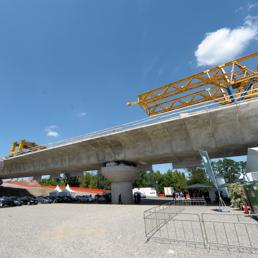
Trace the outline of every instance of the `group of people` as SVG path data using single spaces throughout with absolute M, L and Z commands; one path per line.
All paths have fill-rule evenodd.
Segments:
M 172 196 L 174 200 L 178 200 L 182 199 L 189 200 L 193 198 L 207 198 L 209 197 L 209 193 L 207 192 L 205 192 L 197 190 L 195 191 L 189 191 L 191 192 L 186 191 L 182 192 L 183 191 L 179 192 L 173 192 Z
M 187 199 L 185 200 L 190 199 L 190 197 L 189 192 L 173 192 L 172 196 L 174 200 L 180 200 Z

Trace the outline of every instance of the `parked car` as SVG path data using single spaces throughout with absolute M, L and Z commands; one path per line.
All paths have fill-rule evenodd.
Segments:
M 97 194 L 95 196 L 95 201 L 98 203 L 105 203 L 106 201 L 105 197 L 103 195 Z
M 12 206 L 21 206 L 23 203 L 20 201 L 18 197 L 12 196 L 11 197 L 7 197 L 12 203 L 11 207 Z
M 7 197 L 3 196 L 4 197 L 0 197 L 0 207 L 14 206 L 14 202 Z
M 46 204 L 53 203 L 53 202 L 49 197 L 45 196 L 39 196 L 36 198 L 38 202 L 42 204 Z
M 58 201 L 58 196 L 48 196 L 48 198 L 51 202 L 52 200 L 52 203 L 57 203 Z
M 69 196 L 64 196 L 63 198 L 63 202 L 67 203 L 71 203 L 76 201 L 75 197 Z
M 112 199 L 112 197 L 111 192 L 105 192 L 103 195 L 103 196 L 105 199 L 107 203 L 111 203 Z
M 94 200 L 91 195 L 79 195 L 75 197 L 76 201 L 82 203 L 89 203 L 94 201 Z
M 38 204 L 38 200 L 34 197 L 28 196 L 23 196 L 25 197 L 20 197 L 19 200 L 23 203 L 21 204 L 28 205 L 34 205 Z

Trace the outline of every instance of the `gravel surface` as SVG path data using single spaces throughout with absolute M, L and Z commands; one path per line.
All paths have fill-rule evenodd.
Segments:
M 146 243 L 144 233 L 144 227 L 143 212 L 152 206 L 142 205 L 107 205 L 85 204 L 44 204 L 46 205 L 26 206 L 0 209 L 0 257 L 3 258 L 58 257 L 124 257 L 183 257 L 187 258 L 196 257 L 204 258 L 214 257 L 233 258 L 242 257 L 257 258 L 257 255 L 219 250 L 209 250 L 176 243 L 171 244 L 163 243 L 153 240 Z M 206 207 L 187 207 L 189 212 L 210 212 L 212 208 Z

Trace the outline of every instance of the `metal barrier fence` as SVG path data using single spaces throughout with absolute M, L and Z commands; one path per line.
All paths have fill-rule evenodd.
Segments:
M 165 204 L 159 206 L 148 209 L 149 210 L 144 211 L 144 215 L 145 233 L 147 240 L 148 240 L 165 225 L 168 221 L 172 219 L 171 215 L 172 216 L 173 216 L 175 212 L 176 214 L 182 211 L 182 209 L 184 208 L 175 206 Z
M 145 233 L 147 240 L 154 239 L 164 242 L 181 242 L 194 245 L 195 247 L 212 248 L 222 248 L 228 250 L 236 250 L 244 252 L 258 252 L 258 222 L 247 216 L 235 214 L 213 213 L 187 213 L 182 210 L 176 210 L 177 207 L 169 205 L 164 205 L 154 209 L 150 209 L 144 212 Z
M 148 240 L 149 239 L 161 228 L 161 227 L 165 225 L 165 223 L 173 217 L 175 213 L 181 213 L 184 208 L 181 206 L 198 205 L 206 205 L 206 202 L 204 198 L 195 198 L 190 200 L 184 199 L 180 199 L 172 200 L 169 202 L 165 204 L 155 207 L 149 209 L 144 212 L 145 230 L 145 234 Z
M 170 205 L 183 205 L 187 206 L 196 205 L 206 205 L 207 203 L 205 199 L 203 198 L 193 198 L 189 199 L 178 199 L 172 200 L 167 204 Z

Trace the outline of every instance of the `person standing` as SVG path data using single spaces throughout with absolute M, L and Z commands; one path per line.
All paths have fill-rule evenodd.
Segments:
M 121 204 L 122 204 L 122 200 L 121 193 L 119 194 L 118 203 Z

